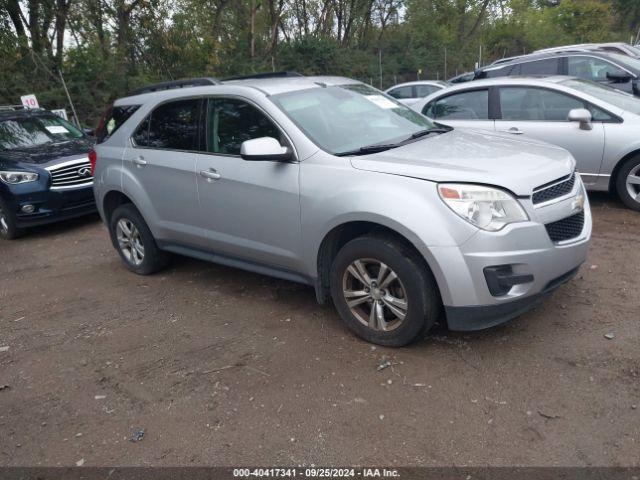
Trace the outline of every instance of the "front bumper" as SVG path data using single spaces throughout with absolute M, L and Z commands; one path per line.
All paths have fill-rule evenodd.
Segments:
M 449 328 L 453 330 L 477 330 L 500 324 L 518 316 L 535 306 L 555 289 L 575 276 L 580 266 L 586 259 L 592 228 L 592 221 L 588 200 L 584 203 L 584 222 L 581 233 L 567 241 L 553 243 L 544 225 L 574 213 L 575 193 L 547 207 L 535 209 L 531 203 L 523 202 L 532 220 L 509 225 L 499 232 L 479 231 L 459 247 L 431 247 L 428 252 L 431 256 L 434 274 L 439 285 Z M 526 281 L 512 286 L 505 294 L 492 293 L 484 270 L 497 266 L 508 266 L 515 276 Z
M 51 190 L 31 191 L 22 193 L 14 192 L 7 200 L 16 216 L 17 228 L 26 228 L 51 223 L 94 213 L 96 209 L 92 186 L 82 188 L 56 191 Z M 24 213 L 21 208 L 26 205 L 32 205 L 36 208 L 33 213 Z
M 445 311 L 448 328 L 455 331 L 472 331 L 486 329 L 504 323 L 517 317 L 536 307 L 557 288 L 574 278 L 579 270 L 579 266 L 551 281 L 545 289 L 539 293 L 522 298 L 499 304 L 483 306 L 459 307 L 445 306 Z

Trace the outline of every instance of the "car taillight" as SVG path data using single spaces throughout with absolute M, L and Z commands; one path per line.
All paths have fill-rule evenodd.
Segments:
M 97 161 L 97 154 L 95 150 L 91 150 L 88 155 L 88 156 L 90 163 L 92 177 L 94 175 Z

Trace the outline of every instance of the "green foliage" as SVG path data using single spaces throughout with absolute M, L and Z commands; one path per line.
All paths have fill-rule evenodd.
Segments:
M 386 87 L 395 82 L 425 78 L 444 78 L 473 69 L 482 49 L 482 63 L 555 45 L 585 42 L 624 40 L 635 37 L 640 23 L 640 0 L 185 0 L 1 0 L 0 5 L 0 103 L 17 103 L 21 94 L 36 93 L 43 106 L 70 110 L 57 71 L 61 69 L 83 124 L 95 125 L 109 102 L 146 83 L 195 76 L 226 76 L 276 70 L 293 70 L 306 74 L 333 74 L 349 76 Z M 64 29 L 56 29 L 55 18 L 65 19 Z M 57 52 L 58 40 L 64 47 L 64 52 Z
M 566 34 L 583 42 L 600 42 L 606 40 L 610 32 L 614 19 L 610 12 L 611 5 L 598 0 L 564 0 L 553 13 L 552 21 Z

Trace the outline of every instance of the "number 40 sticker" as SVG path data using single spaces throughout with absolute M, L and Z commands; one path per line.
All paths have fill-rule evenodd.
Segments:
M 31 94 L 27 95 L 21 96 L 21 101 L 23 106 L 26 108 L 30 109 L 39 108 L 39 105 L 36 97 L 35 94 Z

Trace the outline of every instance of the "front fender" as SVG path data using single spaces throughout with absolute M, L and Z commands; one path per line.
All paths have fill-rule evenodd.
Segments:
M 352 222 L 368 222 L 378 224 L 394 231 L 412 243 L 430 265 L 437 280 L 443 278 L 441 266 L 431 252 L 431 247 L 458 247 L 476 233 L 477 229 L 455 215 L 439 198 L 435 183 L 418 179 L 394 175 L 356 170 L 345 166 L 332 171 L 325 166 L 318 168 L 308 163 L 303 165 L 301 171 L 302 234 L 303 260 L 307 275 L 313 278 L 318 278 L 317 260 L 323 240 L 336 227 Z M 326 174 L 332 178 L 324 178 Z

